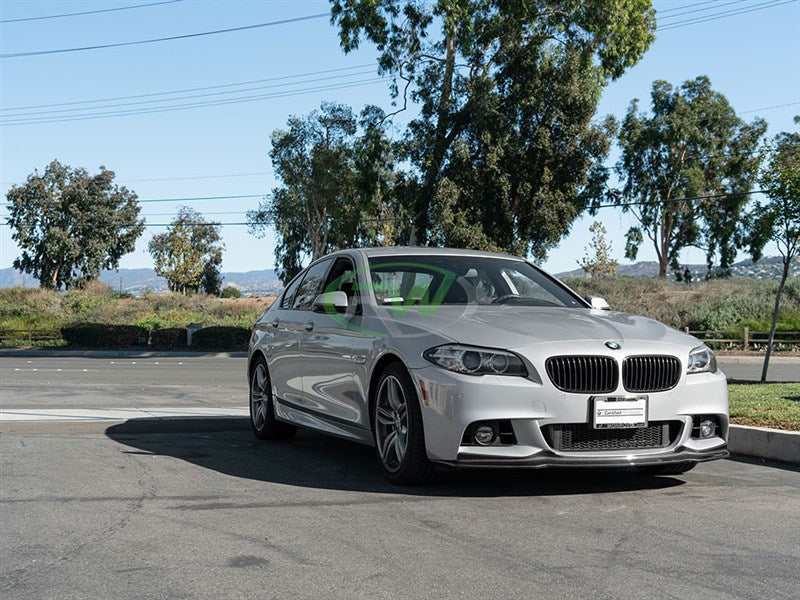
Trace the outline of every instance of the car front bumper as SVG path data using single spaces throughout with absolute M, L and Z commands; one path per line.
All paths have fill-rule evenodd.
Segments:
M 626 467 L 712 460 L 727 457 L 728 413 L 727 382 L 723 373 L 683 375 L 677 386 L 671 390 L 648 394 L 648 418 L 651 423 L 673 423 L 675 433 L 667 444 L 657 447 L 600 450 L 564 451 L 551 445 L 551 438 L 547 435 L 548 425 L 586 424 L 590 421 L 590 395 L 568 393 L 557 390 L 547 379 L 493 376 L 474 377 L 450 372 L 435 366 L 412 370 L 420 396 L 427 452 L 431 460 L 456 467 Z M 464 443 L 465 431 L 473 422 L 507 420 L 512 426 L 516 444 L 482 446 Z M 700 439 L 692 437 L 692 417 L 709 414 L 717 418 L 719 427 L 714 438 Z M 608 395 L 632 395 L 621 388 Z

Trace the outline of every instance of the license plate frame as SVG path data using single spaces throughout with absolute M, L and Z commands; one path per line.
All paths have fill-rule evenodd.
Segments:
M 592 428 L 597 429 L 627 429 L 646 428 L 649 423 L 649 397 L 645 395 L 637 395 L 633 396 L 594 396 L 590 398 Z

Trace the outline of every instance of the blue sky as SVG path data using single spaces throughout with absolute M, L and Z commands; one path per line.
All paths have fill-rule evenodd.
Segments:
M 289 115 L 308 113 L 324 99 L 344 102 L 358 108 L 367 103 L 390 107 L 387 82 L 375 81 L 374 62 L 374 51 L 368 46 L 346 57 L 339 49 L 336 33 L 325 18 L 232 33 L 143 45 L 0 60 L 1 109 L 156 93 L 340 69 L 350 70 L 240 86 L 259 89 L 242 95 L 255 96 L 333 86 L 341 87 L 239 103 L 107 118 L 0 127 L 0 193 L 23 180 L 35 168 L 42 169 L 53 159 L 94 171 L 102 164 L 116 172 L 118 180 L 146 199 L 265 194 L 275 185 L 268 157 L 269 132 L 284 125 Z M 769 135 L 793 128 L 792 117 L 800 111 L 800 4 L 797 0 L 744 14 L 662 31 L 641 62 L 606 89 L 597 114 L 623 115 L 632 97 L 647 103 L 652 80 L 663 78 L 675 84 L 705 73 L 745 119 L 762 116 L 770 123 Z M 0 51 L 13 53 L 140 40 L 254 24 L 326 12 L 329 4 L 322 0 L 199 1 L 187 0 L 142 8 L 62 18 L 0 24 Z M 240 226 L 224 227 L 224 271 L 241 271 L 273 267 L 274 237 L 256 239 Z M 96 10 L 149 3 L 155 0 L 71 2 L 1 0 L 0 20 Z M 682 0 L 655 0 L 664 23 L 764 5 L 765 0 L 701 2 Z M 556 272 L 574 269 L 589 239 L 588 228 L 594 218 L 586 216 L 575 221 L 570 233 L 550 255 L 544 267 Z M 258 198 L 192 202 L 199 211 L 221 221 L 243 221 L 242 212 L 257 206 Z M 624 235 L 633 219 L 615 209 L 605 209 L 598 218 L 606 225 L 616 257 L 623 261 Z M 122 259 L 121 267 L 148 267 L 152 264 L 146 249 L 149 236 L 162 230 L 151 226 L 138 242 L 136 251 Z M 143 212 L 151 224 L 168 222 L 181 202 L 144 204 Z M 0 226 L 0 267 L 10 266 L 18 251 L 6 226 Z M 217 92 L 239 88 L 220 88 L 193 93 L 211 95 L 185 103 L 235 97 Z M 683 261 L 704 263 L 702 251 L 685 250 Z M 5 112 L 12 113 L 83 108 L 86 104 Z M 639 259 L 654 259 L 653 249 L 643 246 Z M 148 102 L 164 96 L 103 103 Z M 758 109 L 791 103 L 795 105 L 765 110 Z M 71 116 L 84 113 L 74 111 L 52 115 Z M 152 102 L 137 107 L 163 106 Z

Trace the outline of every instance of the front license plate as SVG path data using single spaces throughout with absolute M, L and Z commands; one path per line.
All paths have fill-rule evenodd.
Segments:
M 625 397 L 619 396 L 617 397 L 593 397 L 593 427 L 597 429 L 620 428 L 637 428 L 646 427 L 648 423 L 647 404 L 648 396 Z

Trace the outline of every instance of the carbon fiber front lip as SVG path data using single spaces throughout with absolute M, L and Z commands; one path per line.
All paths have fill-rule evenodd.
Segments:
M 517 459 L 476 457 L 460 454 L 456 461 L 441 461 L 440 464 L 460 468 L 573 468 L 614 468 L 659 465 L 686 462 L 701 462 L 725 458 L 730 455 L 725 445 L 708 451 L 697 451 L 684 449 L 662 454 L 633 456 L 627 455 L 603 456 L 573 456 L 557 455 L 549 451 L 545 451 L 533 457 Z

